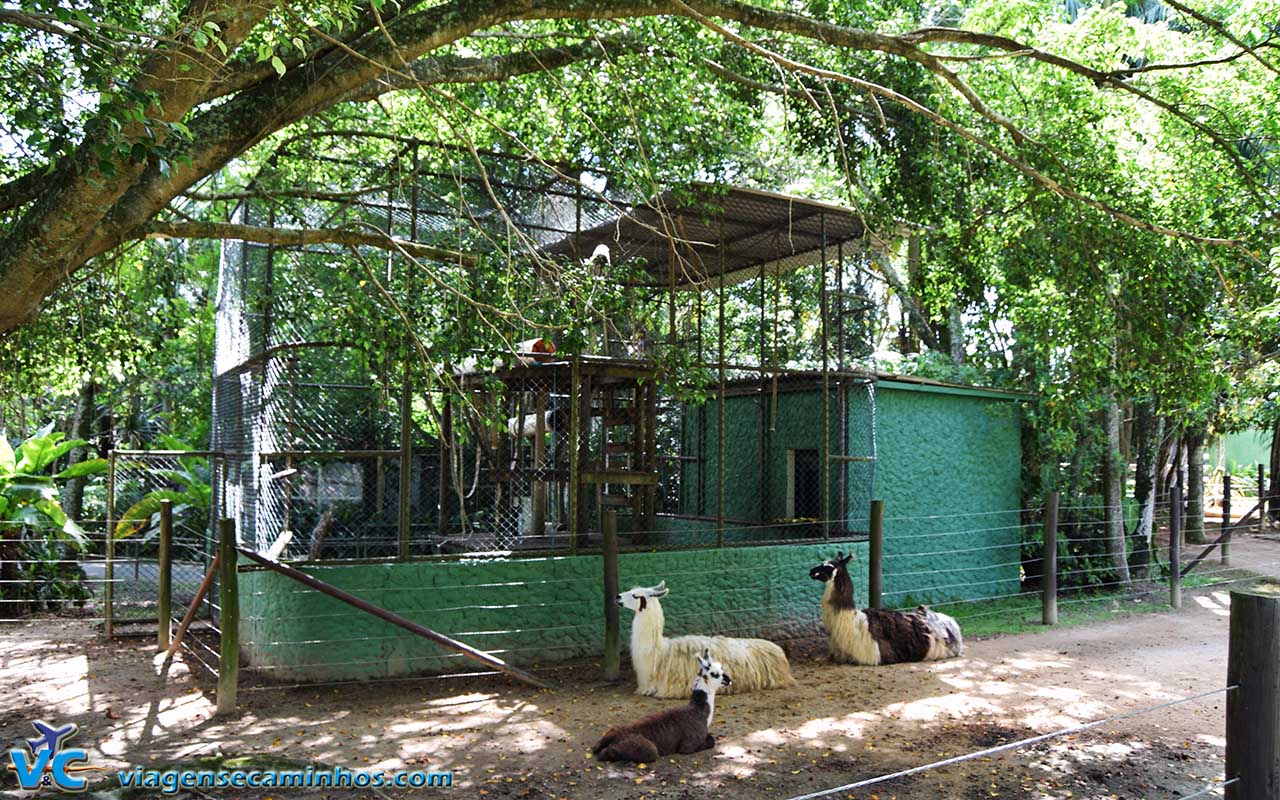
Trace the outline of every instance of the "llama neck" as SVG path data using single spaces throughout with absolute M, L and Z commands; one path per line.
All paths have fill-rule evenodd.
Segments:
M 714 714 L 715 690 L 706 685 L 701 675 L 695 681 L 690 700 L 690 706 L 700 710 L 705 710 L 707 727 L 710 727 Z
M 630 650 L 633 663 L 639 675 L 651 676 L 653 664 L 660 663 L 663 648 L 666 643 L 663 636 L 664 617 L 660 602 L 655 598 L 646 598 L 644 609 L 636 612 L 632 624 Z
M 853 594 L 853 583 L 846 569 L 839 569 L 831 580 L 827 581 L 825 588 L 823 601 L 824 605 L 839 610 L 857 610 Z

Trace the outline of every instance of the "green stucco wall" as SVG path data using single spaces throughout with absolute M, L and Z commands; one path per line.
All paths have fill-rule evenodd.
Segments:
M 1270 464 L 1271 433 L 1259 430 L 1252 430 L 1224 435 L 1218 445 L 1222 448 L 1223 458 L 1227 470 L 1255 469 L 1258 464 L 1266 465 Z
M 885 604 L 890 606 L 998 596 L 1015 592 L 1019 589 L 1020 531 L 1020 422 L 1017 402 L 995 396 L 880 381 L 877 396 L 877 435 L 876 496 L 885 501 Z
M 553 558 L 415 562 L 306 567 L 307 573 L 422 624 L 517 664 L 540 664 L 569 658 L 600 656 L 603 646 L 603 595 L 600 556 L 567 556 Z M 664 600 L 668 634 L 713 633 L 778 637 L 815 634 L 822 587 L 807 577 L 808 570 L 840 549 L 857 552 L 859 600 L 865 602 L 866 544 L 835 542 L 622 554 L 619 567 L 620 586 L 651 585 L 665 579 L 672 593 Z M 241 574 L 241 640 L 250 662 L 274 677 L 293 680 L 360 679 L 435 672 L 467 672 L 484 667 L 272 572 L 252 570 Z M 623 642 L 629 634 L 630 612 L 622 610 Z

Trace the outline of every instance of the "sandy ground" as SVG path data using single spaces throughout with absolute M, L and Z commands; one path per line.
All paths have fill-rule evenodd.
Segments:
M 10 624 L 0 630 L 0 738 L 10 744 L 31 734 L 30 719 L 79 723 L 77 745 L 91 747 L 91 763 L 102 766 L 153 765 L 214 754 L 260 755 L 363 769 L 451 769 L 467 798 L 697 798 L 730 794 L 740 799 L 789 798 L 1221 687 L 1225 679 L 1228 595 L 1224 588 L 1188 593 L 1183 611 L 1123 617 L 1095 624 L 969 642 L 965 657 L 945 662 L 870 668 L 833 665 L 823 660 L 820 642 L 793 657 L 797 688 L 720 698 L 713 730 L 719 742 L 714 751 L 637 766 L 600 765 L 589 758 L 588 749 L 605 727 L 672 703 L 630 695 L 630 686 L 604 684 L 586 667 L 548 673 L 558 689 L 537 692 L 498 678 L 416 680 L 306 688 L 249 684 L 242 689 L 239 718 L 214 719 L 210 680 L 177 662 L 162 680 L 150 640 L 102 642 L 87 623 L 53 619 Z M 843 798 L 1179 798 L 1221 778 L 1224 700 L 1222 694 L 1048 742 L 836 795 Z M 1280 541 L 1251 538 L 1234 544 L 1234 565 L 1280 575 Z M 225 797 L 325 796 L 240 791 Z M 368 797 L 399 797 L 408 793 L 383 790 Z M 355 791 L 328 797 L 366 797 Z

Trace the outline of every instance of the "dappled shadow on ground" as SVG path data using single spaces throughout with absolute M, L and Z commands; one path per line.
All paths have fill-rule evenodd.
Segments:
M 489 797 L 702 797 L 729 792 L 744 799 L 791 796 L 899 770 L 1193 694 L 1222 684 L 1225 674 L 1227 593 L 1212 589 L 1190 593 L 1184 611 L 1128 617 L 1093 625 L 971 642 L 965 657 L 931 664 L 868 668 L 834 665 L 822 659 L 820 641 L 793 657 L 797 688 L 721 698 L 713 728 L 719 744 L 713 751 L 642 766 L 599 765 L 588 757 L 589 747 L 606 727 L 673 703 L 631 695 L 629 685 L 606 685 L 589 666 L 552 672 L 556 691 L 537 691 L 497 678 L 425 679 L 301 688 L 246 682 L 238 718 L 214 718 L 213 679 L 178 662 L 162 680 L 150 640 L 102 644 L 85 622 L 8 626 L 0 666 L 0 731 L 7 741 L 29 734 L 30 718 L 77 722 L 97 764 L 157 764 L 220 753 L 268 756 L 361 769 L 454 769 L 458 784 Z M 1201 788 L 1221 772 L 1223 698 L 1218 696 L 1085 733 L 838 795 L 842 797 L 1081 798 L 1175 796 Z
M 797 689 L 722 698 L 714 728 L 720 743 L 715 751 L 643 766 L 597 765 L 586 753 L 603 728 L 671 703 L 630 695 L 628 687 L 604 684 L 587 668 L 560 672 L 556 692 L 529 691 L 497 679 L 429 680 L 299 689 L 248 685 L 238 719 L 214 719 L 211 681 L 176 665 L 162 682 L 149 641 L 101 645 L 90 634 L 70 635 L 65 640 L 34 629 L 10 638 L 0 678 L 7 713 L 1 731 L 7 740 L 28 735 L 27 721 L 35 716 L 80 724 L 80 744 L 92 746 L 94 764 L 155 764 L 219 753 L 256 754 L 367 769 L 454 769 L 459 782 L 495 797 L 696 797 L 731 791 L 746 798 L 797 794 L 926 763 L 1133 707 L 1169 700 L 1182 691 L 1157 675 L 1121 668 L 1091 646 L 1074 653 L 1041 645 L 1033 635 L 974 643 L 966 658 L 936 664 L 865 668 L 834 665 L 821 660 L 796 661 Z M 1201 786 L 1217 769 L 1220 741 L 1181 734 L 1186 725 L 1161 717 L 1169 735 L 1148 726 L 1044 745 L 1026 752 L 987 758 L 856 792 L 854 796 L 1073 797 L 1143 796 L 1156 785 L 1178 791 Z

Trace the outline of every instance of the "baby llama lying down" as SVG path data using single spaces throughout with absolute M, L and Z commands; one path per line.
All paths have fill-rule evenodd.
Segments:
M 712 748 L 715 738 L 708 732 L 714 713 L 714 702 L 717 689 L 731 686 L 732 680 L 720 663 L 711 659 L 707 649 L 696 660 L 697 674 L 688 704 L 653 714 L 631 724 L 610 728 L 593 748 L 592 752 L 599 761 L 611 761 L 654 762 L 659 756 L 675 754 L 688 754 Z
M 962 655 L 963 643 L 958 624 L 954 618 L 934 611 L 923 605 L 910 612 L 875 609 L 856 609 L 853 596 L 853 583 L 846 566 L 854 556 L 838 553 L 836 558 L 822 563 L 810 570 L 810 577 L 825 583 L 822 605 L 823 623 L 828 635 L 832 659 L 837 662 L 873 665 L 939 660 Z
M 618 603 L 636 613 L 631 630 L 630 655 L 637 678 L 637 694 L 669 698 L 685 696 L 697 668 L 696 656 L 705 650 L 735 676 L 734 690 L 749 691 L 785 687 L 795 685 L 785 653 L 779 646 L 767 640 L 694 635 L 667 638 L 663 635 L 664 617 L 660 599 L 668 593 L 664 581 L 654 587 L 637 587 L 618 595 Z

